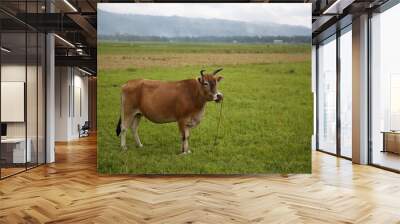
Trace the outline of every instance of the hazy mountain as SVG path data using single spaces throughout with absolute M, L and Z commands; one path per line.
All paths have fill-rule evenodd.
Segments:
M 124 34 L 142 36 L 184 37 L 215 36 L 219 37 L 230 36 L 311 36 L 311 29 L 301 26 L 282 25 L 274 23 L 262 24 L 251 23 L 231 20 L 213 19 L 191 18 L 175 16 L 158 16 L 127 14 L 119 14 L 98 10 L 98 33 L 101 35 L 107 35 Z

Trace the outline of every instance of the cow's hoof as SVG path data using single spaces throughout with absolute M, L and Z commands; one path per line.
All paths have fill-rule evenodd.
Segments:
M 128 149 L 127 146 L 121 146 L 121 148 L 124 152 L 125 151 Z
M 180 154 L 182 155 L 190 154 L 192 152 L 189 150 L 187 151 L 185 151 Z
M 141 144 L 137 145 L 138 148 L 142 148 L 143 146 L 143 144 Z

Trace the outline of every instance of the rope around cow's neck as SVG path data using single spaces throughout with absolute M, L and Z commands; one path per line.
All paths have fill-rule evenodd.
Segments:
M 222 118 L 222 111 L 223 105 L 223 101 L 222 99 L 220 109 L 219 118 L 217 126 L 217 130 L 214 142 L 214 146 L 218 145 L 217 144 L 217 143 L 219 132 L 220 127 Z

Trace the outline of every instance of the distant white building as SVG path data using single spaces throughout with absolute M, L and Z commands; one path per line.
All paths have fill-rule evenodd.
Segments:
M 274 44 L 279 44 L 283 43 L 283 40 L 278 39 L 276 39 L 274 40 L 273 41 Z

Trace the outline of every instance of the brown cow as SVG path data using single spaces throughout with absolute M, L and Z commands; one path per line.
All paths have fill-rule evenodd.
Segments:
M 139 122 L 142 116 L 155 123 L 162 123 L 177 122 L 182 136 L 182 145 L 181 149 L 183 154 L 190 153 L 188 147 L 189 129 L 198 125 L 202 118 L 205 108 L 206 103 L 209 101 L 221 102 L 224 96 L 217 89 L 218 82 L 222 80 L 222 76 L 215 75 L 223 69 L 218 69 L 210 74 L 203 74 L 204 70 L 199 71 L 201 75 L 199 78 L 168 82 L 164 81 L 139 79 L 137 80 L 131 80 L 121 86 L 121 116 L 116 130 L 117 135 L 121 137 L 121 145 L 122 149 L 126 149 L 126 131 L 131 126 L 135 141 L 138 147 L 143 147 L 138 135 L 138 128 Z

